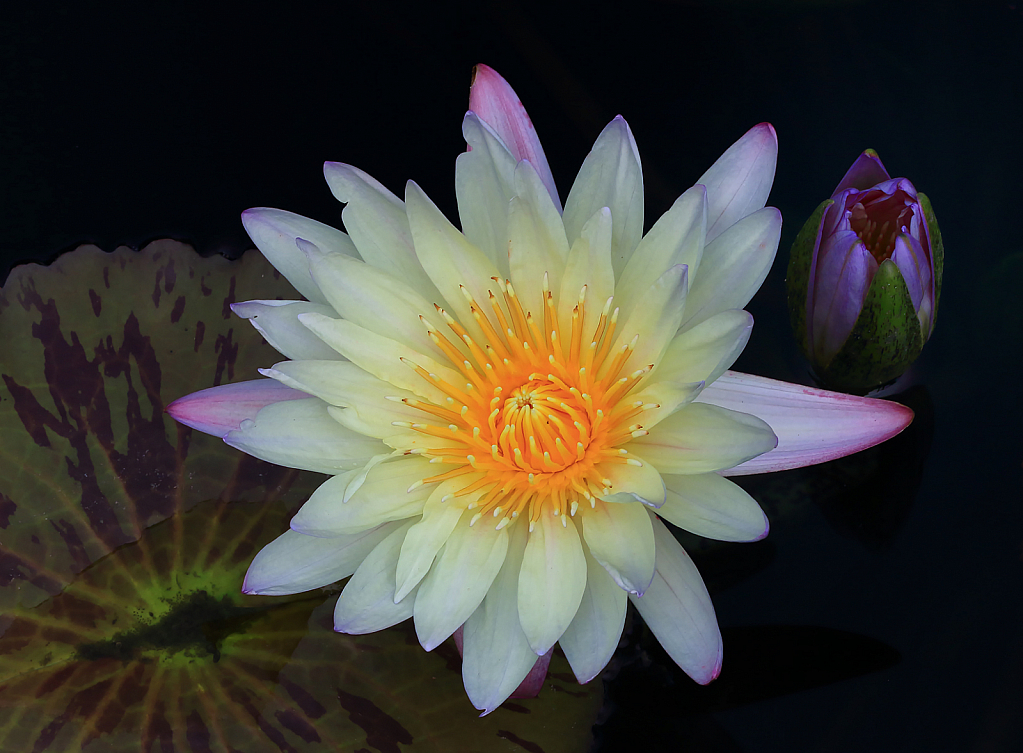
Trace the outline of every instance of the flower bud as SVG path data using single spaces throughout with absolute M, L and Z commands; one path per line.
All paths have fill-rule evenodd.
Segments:
M 941 283 L 943 250 L 940 232 L 928 199 L 905 178 L 891 179 L 874 150 L 866 150 L 852 165 L 831 196 L 819 206 L 800 231 L 792 247 L 787 276 L 788 306 L 796 338 L 822 384 L 848 392 L 865 392 L 896 379 L 914 361 L 933 331 Z

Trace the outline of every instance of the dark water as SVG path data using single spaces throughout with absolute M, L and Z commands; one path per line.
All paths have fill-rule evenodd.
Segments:
M 539 3 L 454 5 L 374 3 L 372 9 L 336 4 L 316 17 L 257 3 L 231 14 L 177 10 L 104 13 L 83 9 L 8 7 L 0 31 L 0 249 L 4 269 L 21 260 L 44 261 L 85 241 L 109 249 L 165 236 L 189 241 L 203 254 L 237 254 L 250 246 L 237 218 L 247 206 L 279 206 L 337 225 L 340 213 L 319 173 L 326 158 L 360 166 L 399 194 L 406 178 L 415 178 L 449 216 L 454 216 L 453 159 L 465 147 L 459 132 L 472 64 L 485 61 L 511 81 L 531 113 L 563 196 L 597 132 L 618 112 L 629 120 L 644 160 L 648 226 L 729 144 L 756 122 L 771 121 L 780 135 L 779 166 L 771 201 L 787 218 L 777 265 L 750 307 L 758 323 L 738 369 L 793 381 L 809 380 L 788 332 L 783 281 L 787 249 L 800 225 L 865 147 L 876 149 L 893 175 L 908 177 L 931 197 L 945 238 L 946 266 L 937 330 L 912 372 L 906 400 L 919 416 L 906 436 L 856 460 L 749 481 L 773 521 L 765 542 L 696 550 L 725 634 L 725 669 L 716 684 L 698 689 L 675 668 L 637 622 L 615 662 L 596 738 L 601 750 L 617 751 L 644 739 L 647 750 L 794 751 L 1007 751 L 1023 749 L 1023 488 L 1020 391 L 1023 249 L 1018 234 L 1023 115 L 1023 8 L 1007 2 L 693 2 L 591 5 L 572 14 Z

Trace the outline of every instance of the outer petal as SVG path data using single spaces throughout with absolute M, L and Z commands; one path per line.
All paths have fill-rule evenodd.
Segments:
M 487 715 L 502 704 L 520 684 L 538 661 L 530 646 L 519 622 L 517 601 L 517 588 L 527 533 L 525 523 L 519 522 L 509 526 L 509 545 L 503 566 L 480 606 L 465 623 L 463 634 L 463 680 L 467 694 L 475 707 Z
M 298 314 L 313 312 L 336 319 L 337 314 L 331 306 L 303 301 L 256 300 L 232 304 L 231 308 L 234 313 L 248 320 L 270 345 L 287 358 L 294 360 L 343 360 L 343 357 L 306 329 L 298 320 Z
M 432 488 L 422 485 L 410 490 L 415 483 L 433 474 L 434 469 L 425 458 L 409 456 L 398 458 L 391 462 L 374 466 L 354 494 L 349 494 L 347 474 L 329 479 L 316 490 L 291 521 L 291 529 L 310 536 L 327 537 L 357 532 L 394 520 L 400 520 L 421 515 Z
M 826 366 L 843 346 L 857 320 L 871 282 L 877 270 L 877 262 L 853 231 L 839 231 L 824 241 L 817 258 L 811 301 L 811 357 L 814 363 Z
M 315 398 L 270 404 L 258 412 L 254 420 L 244 421 L 239 429 L 225 434 L 224 441 L 229 445 L 261 459 L 284 466 L 334 475 L 352 469 L 362 467 L 375 456 L 389 452 L 388 448 L 377 440 L 360 435 L 342 426 L 329 416 L 326 403 Z
M 884 167 L 876 152 L 869 148 L 861 154 L 843 177 L 834 191 L 833 195 L 850 188 L 858 190 L 865 190 L 880 183 L 891 180 L 890 175 Z
M 728 470 L 724 475 L 741 475 L 790 469 L 827 461 L 865 449 L 888 439 L 902 431 L 913 420 L 912 410 L 897 403 L 875 399 L 856 397 L 729 371 L 701 394 L 697 401 L 708 403 L 752 414 L 766 421 L 778 436 L 777 448 Z
M 586 586 L 577 613 L 559 641 L 579 683 L 587 683 L 601 672 L 611 658 L 618 646 L 626 618 L 627 595 L 612 579 L 604 568 L 591 556 L 587 553 L 587 577 Z
M 610 209 L 613 220 L 611 251 L 613 268 L 616 276 L 620 275 L 642 236 L 644 224 L 644 201 L 642 171 L 638 150 L 632 133 L 623 117 L 617 116 L 599 135 L 591 151 L 585 159 L 565 204 L 564 221 L 569 243 L 573 243 L 581 234 L 584 226 L 596 212 L 605 207 Z
M 416 633 L 424 649 L 431 651 L 448 637 L 472 615 L 487 593 L 504 562 L 508 547 L 508 529 L 496 530 L 492 521 L 481 521 L 471 527 L 463 522 L 455 527 L 432 567 L 420 585 L 414 608 Z
M 344 225 L 363 259 L 369 264 L 401 279 L 431 301 L 440 301 L 440 295 L 416 258 L 404 203 L 375 179 L 357 168 L 342 163 L 326 162 L 324 166 L 324 176 L 335 198 L 347 205 L 341 214 Z
M 344 588 L 334 610 L 334 630 L 349 634 L 365 634 L 384 629 L 411 617 L 417 589 L 413 589 L 405 598 L 396 604 L 394 598 L 396 566 L 401 546 L 408 531 L 415 521 L 409 521 L 390 529 L 388 535 L 366 556 Z
M 586 567 L 579 535 L 573 519 L 564 514 L 558 517 L 544 513 L 530 534 L 523 557 L 521 572 L 518 581 L 518 607 L 519 621 L 533 651 L 538 655 L 546 654 L 566 630 L 577 610 L 585 587 Z
M 765 206 L 773 183 L 777 159 L 777 135 L 769 123 L 761 123 L 751 129 L 729 148 L 723 154 L 697 182 L 707 187 L 708 201 L 708 218 L 707 241 L 709 243 L 733 224 Z
M 676 335 L 650 375 L 650 381 L 666 380 L 678 383 L 713 382 L 732 365 L 747 343 L 753 326 L 753 317 L 741 308 L 723 311 Z M 650 425 L 648 419 L 643 426 Z
M 682 547 L 660 521 L 655 519 L 653 525 L 657 551 L 655 576 L 649 588 L 642 597 L 630 595 L 630 599 L 669 655 L 687 674 L 700 684 L 707 684 L 719 675 L 722 658 L 722 641 L 712 603 L 701 576 Z
M 475 67 L 470 91 L 469 108 L 499 136 L 516 160 L 528 160 L 535 168 L 559 213 L 561 205 L 550 169 L 539 139 L 524 107 L 510 85 L 489 66 L 480 64 Z
M 459 215 L 464 236 L 480 250 L 490 262 L 507 275 L 507 204 L 514 194 L 514 173 L 517 162 L 499 136 L 472 111 L 466 113 L 463 123 L 463 134 L 470 149 L 456 158 L 455 184 Z M 439 286 L 443 294 L 445 288 Z
M 683 327 L 690 328 L 724 310 L 743 308 L 760 287 L 774 262 L 781 231 L 782 219 L 779 210 L 768 207 L 749 215 L 727 229 L 705 247 L 699 273 L 692 278 Z
M 683 193 L 642 239 L 615 283 L 615 302 L 620 308 L 622 317 L 628 317 L 636 306 L 644 303 L 643 294 L 662 275 L 669 269 L 680 264 L 687 265 L 691 279 L 695 277 L 703 254 L 706 231 L 707 196 L 705 187 L 697 185 Z
M 531 164 L 523 161 L 518 164 L 515 173 L 515 194 L 508 206 L 508 242 L 507 249 L 511 279 L 527 310 L 542 311 L 542 284 L 546 273 L 550 290 L 559 291 L 569 248 L 561 218 Z
M 769 530 L 768 519 L 754 499 L 737 485 L 715 473 L 685 475 L 664 475 L 667 492 L 666 502 L 657 510 L 658 516 L 679 527 L 703 537 L 725 541 L 743 542 L 760 540 L 766 536 Z
M 309 399 L 308 394 L 268 379 L 258 379 L 208 388 L 179 398 L 167 406 L 166 412 L 177 421 L 199 431 L 216 436 L 222 437 L 229 432 L 240 428 L 244 421 L 253 419 L 262 408 L 277 402 Z
M 652 464 L 662 473 L 702 473 L 730 468 L 776 447 L 777 440 L 769 425 L 757 417 L 733 410 L 728 410 L 696 401 L 662 421 L 650 434 L 634 440 L 624 447 Z
M 609 209 L 603 208 L 591 217 L 571 246 L 558 300 L 558 318 L 563 328 L 571 321 L 573 308 L 578 304 L 581 289 L 586 285 L 586 297 L 582 327 L 584 348 L 588 338 L 592 337 L 602 309 L 606 302 L 614 293 L 614 272 L 611 261 L 612 229 L 612 218 Z
M 645 507 L 641 503 L 613 504 L 598 502 L 594 508 L 585 511 L 582 517 L 583 534 L 591 555 L 604 567 L 618 586 L 630 593 L 641 595 L 646 591 L 654 575 L 655 545 L 651 523 Z
M 249 236 L 263 254 L 301 294 L 312 302 L 328 303 L 309 273 L 306 258 L 296 245 L 296 238 L 303 238 L 329 253 L 340 253 L 357 257 L 358 253 L 350 238 L 340 231 L 318 222 L 286 211 L 268 208 L 253 208 L 242 213 L 242 222 Z
M 242 588 L 243 593 L 265 595 L 285 595 L 303 592 L 331 584 L 352 574 L 365 557 L 393 530 L 396 524 L 386 524 L 377 528 L 351 535 L 328 538 L 311 537 L 292 531 L 287 531 L 260 551 L 249 566 Z

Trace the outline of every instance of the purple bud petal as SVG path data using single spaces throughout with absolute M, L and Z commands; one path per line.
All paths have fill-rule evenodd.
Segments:
M 166 412 L 179 422 L 199 431 L 220 437 L 239 428 L 244 420 L 253 419 L 260 410 L 267 405 L 283 401 L 309 398 L 308 394 L 288 387 L 272 379 L 259 379 L 205 389 L 180 398 L 166 407 Z
M 884 181 L 890 180 L 890 176 L 878 157 L 877 153 L 869 149 L 861 154 L 849 169 L 833 192 L 833 195 L 850 188 L 863 191 Z

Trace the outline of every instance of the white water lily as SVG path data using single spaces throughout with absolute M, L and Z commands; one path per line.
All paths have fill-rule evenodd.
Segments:
M 767 535 L 768 521 L 754 499 L 724 476 L 796 467 L 860 450 L 900 432 L 913 414 L 897 404 L 828 393 L 727 371 L 749 339 L 753 318 L 742 309 L 762 283 L 775 257 L 782 221 L 777 209 L 766 208 L 778 150 L 773 129 L 764 123 L 743 136 L 643 236 L 643 181 L 638 149 L 625 119 L 615 118 L 598 137 L 562 208 L 542 148 L 514 92 L 493 70 L 480 65 L 462 127 L 470 149 L 455 161 L 460 232 L 411 181 L 402 201 L 356 167 L 327 162 L 325 178 L 341 203 L 346 233 L 280 210 L 250 209 L 242 219 L 255 243 L 306 301 L 253 301 L 234 306 L 288 359 L 262 372 L 268 380 L 218 387 L 179 400 L 168 409 L 174 417 L 259 458 L 331 475 L 292 520 L 291 529 L 258 553 L 246 576 L 245 591 L 264 594 L 294 594 L 350 577 L 336 605 L 335 629 L 351 634 L 380 630 L 412 617 L 422 646 L 430 651 L 462 627 L 464 683 L 471 702 L 486 714 L 501 704 L 528 676 L 541 679 L 552 648 L 559 643 L 580 683 L 598 676 L 618 645 L 630 599 L 669 654 L 696 682 L 707 683 L 720 672 L 723 645 L 709 595 L 696 568 L 663 521 L 717 540 L 752 541 Z

